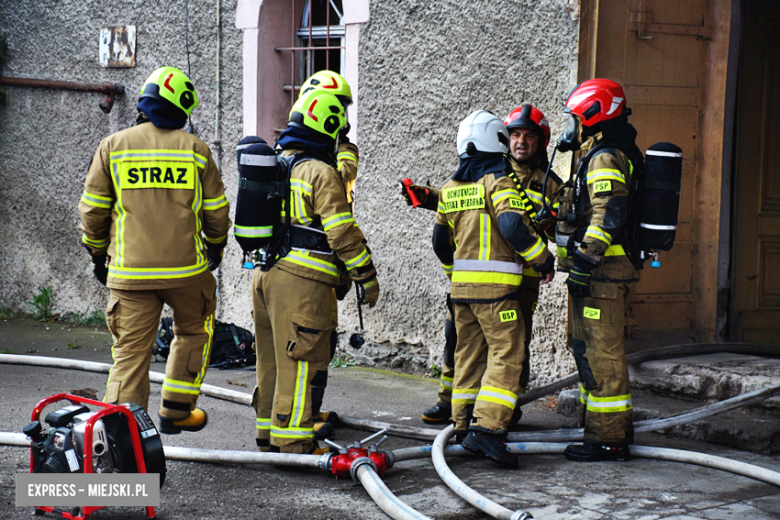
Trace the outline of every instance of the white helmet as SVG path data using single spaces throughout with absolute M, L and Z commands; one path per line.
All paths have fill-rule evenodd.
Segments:
M 457 147 L 459 156 L 464 159 L 476 151 L 482 152 L 507 154 L 509 150 L 509 134 L 502 120 L 492 113 L 485 110 L 478 110 L 469 115 L 460 123 L 457 136 Z

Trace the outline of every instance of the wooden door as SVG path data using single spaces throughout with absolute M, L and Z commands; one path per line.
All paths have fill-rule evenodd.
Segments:
M 729 322 L 731 337 L 739 341 L 780 344 L 778 337 L 780 330 L 780 5 L 773 1 L 748 1 L 745 7 L 737 110 L 735 188 L 735 208 L 732 232 L 732 260 L 733 306 Z
M 697 170 L 696 137 L 698 132 L 702 41 L 710 31 L 706 18 L 707 0 L 582 0 L 578 67 L 578 81 L 599 77 L 612 79 L 624 86 L 627 104 L 633 111 L 630 121 L 638 131 L 637 145 L 643 152 L 652 144 L 663 141 L 671 142 L 683 148 L 683 172 L 678 230 L 673 251 L 661 253 L 662 267 L 656 270 L 648 266 L 643 270 L 628 324 L 639 329 L 687 330 L 691 328 L 694 182 Z

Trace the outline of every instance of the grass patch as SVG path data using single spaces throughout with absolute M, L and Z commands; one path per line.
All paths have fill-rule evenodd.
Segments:
M 357 365 L 357 361 L 353 359 L 351 355 L 346 354 L 342 357 L 338 356 L 334 356 L 331 361 L 330 366 L 334 368 L 338 368 L 349 367 Z
M 90 313 L 74 313 L 71 318 L 71 322 L 75 325 L 102 326 L 106 326 L 106 316 L 103 310 L 95 310 Z
M 430 368 L 429 377 L 434 378 L 440 378 L 442 373 L 442 369 L 439 365 L 433 364 Z
M 27 303 L 36 309 L 34 316 L 38 321 L 45 322 L 53 320 L 55 317 L 51 311 L 53 303 L 52 300 L 52 286 L 38 288 L 40 294 L 33 296 L 33 300 Z
M 81 349 L 82 347 L 77 342 L 73 344 L 69 343 L 67 345 L 68 349 L 73 349 L 73 350 L 77 349 Z
M 8 308 L 4 307 L 0 307 L 0 319 L 10 319 L 14 317 L 14 315 L 12 311 Z

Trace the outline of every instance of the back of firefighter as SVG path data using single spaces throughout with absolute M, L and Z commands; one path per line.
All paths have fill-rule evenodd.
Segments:
M 337 165 L 345 187 L 346 195 L 351 211 L 354 200 L 354 188 L 356 181 L 359 158 L 359 149 L 349 138 L 350 125 L 348 121 L 338 134 Z M 351 88 L 346 80 L 338 73 L 327 70 L 317 72 L 307 79 L 301 87 L 299 98 L 315 90 L 323 90 L 335 95 L 346 110 L 353 103 Z M 322 411 L 321 407 L 328 378 L 324 378 L 323 386 L 312 386 L 312 412 L 314 420 L 315 439 L 323 440 L 333 434 L 338 423 L 338 415 L 334 412 Z M 336 352 L 338 336 L 337 330 L 338 324 L 338 300 L 343 299 L 351 284 L 345 284 L 333 290 L 332 327 L 330 334 L 330 359 L 332 360 Z
M 541 239 L 530 232 L 528 218 L 518 190 L 506 173 L 511 169 L 505 155 L 508 151 L 509 135 L 502 121 L 488 111 L 477 111 L 460 123 L 457 145 L 461 160 L 459 168 L 442 189 L 433 236 L 433 248 L 452 281 L 451 293 L 458 339 L 454 355 L 455 367 L 452 400 L 455 429 L 465 449 L 484 456 L 506 467 L 516 467 L 518 458 L 506 450 L 504 441 L 520 388 L 519 383 L 523 368 L 525 331 L 519 300 L 523 268 L 515 259 L 515 251 L 549 282 L 554 274 L 553 258 Z
M 207 145 L 198 138 L 181 130 L 198 101 L 194 86 L 182 72 L 172 67 L 163 67 L 153 72 L 140 91 L 138 125 L 109 136 L 100 143 L 89 170 L 79 206 L 82 220 L 83 242 L 92 256 L 96 278 L 111 289 L 106 320 L 114 338 L 113 354 L 114 364 L 110 371 L 104 401 L 110 403 L 135 402 L 147 409 L 150 389 L 148 372 L 163 305 L 167 304 L 173 309 L 173 328 L 175 336 L 167 362 L 159 414 L 162 433 L 201 430 L 207 423 L 206 413 L 194 407 L 209 363 L 214 326 L 216 280 L 210 272 L 219 265 L 230 225 L 228 204 L 218 170 Z
M 345 110 L 337 97 L 323 90 L 315 90 L 298 100 L 292 110 L 287 128 L 277 139 L 285 157 L 298 154 L 299 160 L 291 171 L 291 193 L 283 212 L 289 211 L 293 233 L 297 228 L 326 238 L 327 247 L 318 250 L 293 248 L 268 271 L 256 271 L 253 281 L 253 301 L 257 354 L 257 386 L 253 400 L 257 418 L 257 444 L 260 450 L 290 453 L 313 453 L 317 447 L 314 435 L 313 388 L 324 388 L 330 359 L 330 334 L 332 327 L 333 289 L 351 278 L 365 290 L 364 302 L 373 307 L 378 297 L 379 287 L 374 266 L 364 238 L 353 217 L 347 200 L 343 181 L 336 168 L 337 137 L 346 122 Z
M 544 114 L 530 104 L 525 104 L 511 112 L 504 123 L 510 135 L 509 147 L 512 170 L 509 176 L 514 181 L 530 219 L 542 210 L 544 196 L 549 207 L 557 210 L 557 190 L 561 182 L 556 173 L 551 170 L 546 189 L 543 188 L 545 174 L 549 163 L 546 148 L 549 143 L 550 129 Z M 449 295 L 447 302 L 450 315 L 445 326 L 445 343 L 439 393 L 436 405 L 423 411 L 422 420 L 430 425 L 451 421 L 451 399 L 454 374 L 454 351 L 457 338 Z M 530 375 L 530 344 L 532 332 L 532 317 L 538 301 L 540 278 L 534 269 L 526 264 L 521 286 L 520 306 L 525 324 L 525 353 L 524 368 L 520 381 L 520 393 L 525 392 Z M 436 210 L 440 195 L 440 191 L 429 187 L 411 185 L 402 192 L 408 204 L 412 203 L 407 191 L 411 190 L 426 209 Z M 531 232 L 538 237 L 545 230 L 551 234 L 550 224 L 546 222 L 531 228 Z M 516 427 L 522 415 L 521 409 L 517 406 L 509 429 Z
M 566 151 L 581 151 L 574 194 L 562 196 L 562 200 L 573 200 L 576 209 L 577 225 L 569 230 L 564 222 L 558 225 L 565 233 L 573 231 L 567 249 L 573 262 L 567 283 L 571 297 L 573 331 L 571 344 L 581 381 L 585 444 L 568 446 L 564 455 L 575 461 L 624 460 L 629 458 L 628 446 L 633 442 L 632 407 L 629 379 L 624 347 L 624 318 L 640 276 L 623 246 L 629 243 L 629 191 L 633 171 L 642 156 L 635 144 L 636 130 L 626 121 L 630 112 L 625 106 L 625 95 L 621 86 L 611 80 L 595 79 L 579 84 L 567 97 L 565 110 L 570 116 L 559 149 Z M 562 202 L 561 213 L 571 213 L 571 206 Z

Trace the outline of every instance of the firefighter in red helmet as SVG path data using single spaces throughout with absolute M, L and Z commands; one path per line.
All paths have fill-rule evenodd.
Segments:
M 569 445 L 565 451 L 566 458 L 577 461 L 626 460 L 630 457 L 628 447 L 633 441 L 632 404 L 624 346 L 624 317 L 639 279 L 639 274 L 630 256 L 629 195 L 634 170 L 643 166 L 642 155 L 635 143 L 636 131 L 628 122 L 630 111 L 626 106 L 626 97 L 620 85 L 608 79 L 595 79 L 581 83 L 567 95 L 564 111 L 570 115 L 564 133 L 558 145 L 560 151 L 581 151 L 575 179 L 561 196 L 560 218 L 557 228 L 558 238 L 568 236 L 565 254 L 573 261 L 567 282 L 571 297 L 573 330 L 571 346 L 581 380 L 581 396 L 585 441 L 583 445 Z
M 546 191 L 542 187 L 549 162 L 547 152 L 550 135 L 549 125 L 542 111 L 530 104 L 524 104 L 510 112 L 504 123 L 510 135 L 509 158 L 512 168 L 510 175 L 518 190 L 525 210 L 532 220 L 541 210 L 544 198 L 554 212 L 558 208 L 556 193 L 562 180 L 551 170 Z M 457 339 L 451 304 L 448 299 L 449 317 L 445 325 L 445 344 L 441 380 L 437 404 L 423 412 L 423 421 L 430 424 L 442 423 L 450 420 L 452 385 L 454 374 L 454 351 Z M 525 264 L 520 301 L 520 305 L 525 323 L 525 353 L 523 370 L 520 379 L 520 391 L 525 392 L 530 374 L 530 345 L 532 326 L 532 316 L 537 304 L 540 284 L 546 283 L 532 267 L 518 257 L 518 261 Z M 436 210 L 440 192 L 432 188 L 412 185 L 407 189 L 412 190 L 425 208 Z M 532 232 L 546 240 L 553 237 L 553 221 L 536 224 Z M 515 410 L 510 427 L 516 426 L 523 414 L 519 405 Z M 403 194 L 411 205 L 406 189 Z

